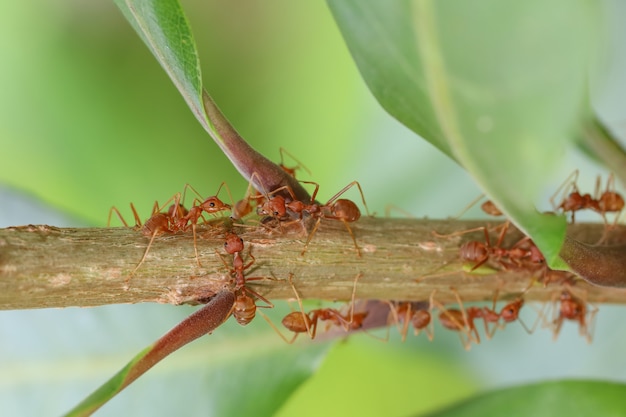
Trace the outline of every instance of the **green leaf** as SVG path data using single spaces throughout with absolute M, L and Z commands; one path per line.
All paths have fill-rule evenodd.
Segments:
M 231 161 L 244 178 L 252 183 L 256 189 L 271 191 L 284 186 L 289 186 L 295 196 L 302 201 L 310 200 L 310 195 L 297 180 L 252 148 L 239 134 L 222 113 L 211 97 L 202 87 L 200 67 L 195 44 L 186 18 L 177 0 L 116 0 L 116 3 L 166 71 L 187 102 L 197 119 Z M 284 189 L 281 193 L 287 197 L 291 195 Z
M 591 381 L 557 381 L 534 384 L 494 391 L 480 395 L 451 407 L 428 415 L 432 417 L 440 417 L 505 416 L 509 417 L 524 416 L 553 416 L 584 417 L 589 416 L 616 417 L 626 415 L 626 403 L 624 399 L 626 395 L 626 385 L 615 383 Z
M 180 4 L 176 1 L 140 0 L 115 0 L 116 4 L 151 51 L 172 80 L 195 115 L 205 129 L 209 130 L 202 104 L 202 82 L 200 64 L 194 40 Z
M 389 113 L 463 166 L 509 218 L 535 241 L 551 265 L 555 265 L 565 233 L 565 218 L 538 214 L 534 205 L 548 174 L 563 152 L 566 141 L 571 139 L 577 121 L 585 113 L 587 68 L 598 37 L 595 31 L 599 5 L 583 1 L 558 0 L 547 3 L 539 0 L 521 2 L 493 0 L 473 2 L 439 2 L 435 1 L 387 2 L 353 0 L 343 1 L 328 0 L 330 7 L 363 77 L 376 98 Z
M 229 317 L 234 306 L 235 296 L 232 291 L 224 290 L 217 294 L 203 307 L 185 319 L 153 344 L 140 352 L 125 366 L 115 375 L 66 415 L 76 417 L 89 416 L 125 388 L 163 359 L 182 347 L 202 336 L 213 331 Z
M 141 384 L 134 384 L 125 389 L 122 395 L 105 404 L 124 388 L 137 371 L 151 369 L 144 366 L 162 353 L 154 353 L 154 346 L 161 344 L 160 351 L 167 350 L 162 340 L 140 352 L 124 367 L 68 414 L 72 416 L 87 416 L 100 406 L 104 406 L 99 412 L 117 415 L 116 408 L 140 405 L 151 399 L 147 392 L 140 390 L 141 385 L 156 383 L 169 386 L 168 391 L 179 390 L 175 400 L 168 400 L 168 406 L 162 409 L 164 414 L 170 414 L 179 409 L 200 411 L 200 415 L 217 415 L 221 416 L 244 415 L 273 416 L 290 397 L 295 390 L 315 372 L 330 345 L 321 343 L 302 346 L 286 345 L 262 319 L 258 318 L 244 329 L 231 319 L 208 337 L 202 337 L 198 341 L 173 355 L 142 377 Z M 181 399 L 188 393 L 201 392 L 202 397 L 194 400 L 194 404 L 185 404 Z M 82 369 L 82 373 L 70 375 L 77 382 L 94 375 L 87 369 Z M 284 315 L 287 308 L 278 308 L 278 315 Z M 245 395 L 246 401 L 241 401 L 234 393 Z M 86 384 L 82 381 L 80 389 L 87 390 Z M 98 373 L 107 372 L 101 367 L 97 367 Z M 202 309 L 192 315 L 197 318 Z M 135 415 L 140 412 L 125 410 Z M 200 323 L 199 327 L 208 325 Z
M 602 163 L 606 166 L 626 185 L 626 151 L 623 147 L 610 131 L 609 128 L 596 118 L 584 121 L 582 124 L 581 133 L 577 139 L 577 145 L 587 156 Z

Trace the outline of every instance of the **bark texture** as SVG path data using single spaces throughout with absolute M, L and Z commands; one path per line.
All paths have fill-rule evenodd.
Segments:
M 437 290 L 437 300 L 442 303 L 454 301 L 453 286 L 465 301 L 491 300 L 497 289 L 501 300 L 512 299 L 529 286 L 534 274 L 523 271 L 500 271 L 487 267 L 470 275 L 458 256 L 461 243 L 471 240 L 485 241 L 483 233 L 479 232 L 446 238 L 435 238 L 433 231 L 444 234 L 486 225 L 485 221 L 437 221 L 425 219 L 399 219 L 365 218 L 351 225 L 362 253 L 358 258 L 349 234 L 341 221 L 323 220 L 306 253 L 301 255 L 307 235 L 299 222 L 275 231 L 260 225 L 233 226 L 233 230 L 245 240 L 245 262 L 256 261 L 245 272 L 247 278 L 262 277 L 248 283 L 254 290 L 270 299 L 286 299 L 295 296 L 287 278 L 293 273 L 293 281 L 301 297 L 330 300 L 347 300 L 351 297 L 354 279 L 361 272 L 357 290 L 358 299 L 407 300 L 418 301 L 428 299 L 433 290 Z M 197 247 L 201 266 L 196 263 L 192 232 L 160 235 L 155 238 L 145 261 L 127 283 L 127 279 L 142 257 L 150 239 L 130 228 L 60 228 L 32 225 L 0 229 L 0 309 L 18 309 L 151 302 L 178 304 L 203 302 L 224 288 L 232 288 L 231 257 L 223 249 L 226 225 L 218 223 L 198 227 Z M 575 291 L 590 302 L 625 303 L 626 289 L 594 287 L 582 281 L 575 284 Z M 594 242 L 603 234 L 603 225 L 582 224 L 571 226 L 568 235 L 581 241 Z M 524 296 L 526 300 L 551 300 L 559 293 L 559 285 L 534 285 Z M 522 237 L 517 231 L 510 231 L 502 247 L 508 247 Z

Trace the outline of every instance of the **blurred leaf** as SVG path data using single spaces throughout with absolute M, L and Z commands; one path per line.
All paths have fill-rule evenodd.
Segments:
M 598 161 L 608 167 L 612 172 L 616 174 L 623 184 L 626 184 L 626 151 L 615 138 L 607 126 L 595 117 L 594 119 L 586 120 L 581 129 L 581 133 L 577 139 L 577 145 L 587 156 Z
M 626 403 L 624 399 L 626 395 L 626 385 L 615 383 L 591 381 L 558 381 L 534 384 L 494 391 L 480 395 L 449 408 L 427 415 L 431 417 L 448 417 L 461 416 L 465 417 L 480 416 L 505 416 L 509 417 L 522 416 L 552 416 L 585 417 L 589 416 L 616 417 L 626 415 Z
M 576 122 L 585 112 L 587 68 L 598 39 L 596 29 L 599 6 L 592 2 L 562 0 L 547 2 L 535 0 L 525 2 L 490 0 L 475 2 L 436 2 L 424 0 L 389 3 L 357 0 L 339 1 L 329 0 L 330 7 L 364 79 L 375 96 L 388 112 L 463 166 L 490 197 L 523 231 L 531 236 L 554 267 L 564 237 L 566 224 L 563 217 L 539 215 L 533 207 L 548 174 L 561 155 L 566 141 L 571 139 Z
M 150 346 L 143 350 L 134 357 L 117 373 L 68 413 L 65 415 L 80 417 L 90 415 L 114 397 L 125 388 L 149 370 L 155 365 L 177 350 L 200 337 L 210 333 L 222 324 L 230 315 L 233 310 L 235 299 L 234 292 L 226 290 L 215 295 L 207 304 L 190 315 Z
M 456 359 L 441 355 L 441 345 L 438 352 L 430 352 L 427 340 L 423 336 L 403 344 L 398 339 L 388 343 L 382 343 L 368 335 L 359 334 L 335 345 L 316 374 L 292 397 L 278 413 L 277 417 L 297 416 L 302 417 L 353 415 L 363 417 L 390 416 L 405 416 L 413 413 L 431 411 L 474 394 L 478 388 L 477 379 Z
M 95 415 L 109 416 L 120 415 L 174 415 L 184 409 L 186 416 L 273 415 L 302 383 L 313 374 L 322 361 L 330 345 L 317 343 L 298 346 L 285 344 L 263 320 L 259 318 L 244 328 L 231 319 L 208 337 L 203 337 L 171 355 L 101 408 Z M 28 344 L 35 342 L 37 346 L 59 345 L 58 350 L 63 351 L 64 355 L 49 353 L 50 349 L 40 348 L 41 354 L 27 354 L 21 362 L 13 355 L 8 356 L 2 368 L 6 371 L 0 381 L 5 388 L 0 396 L 7 408 L 17 410 L 12 415 L 43 415 L 45 411 L 65 412 L 109 378 L 132 357 L 132 350 L 151 334 L 164 331 L 163 321 L 177 320 L 171 316 L 180 314 L 182 318 L 193 309 L 186 307 L 146 305 L 114 306 L 89 310 L 73 309 L 64 323 L 82 322 L 83 326 L 76 326 L 60 339 L 54 339 L 56 321 L 44 324 L 51 332 L 36 328 Z M 24 402 L 24 396 L 35 391 L 43 393 L 41 402 Z M 86 311 L 97 320 L 80 319 L 80 311 Z M 281 306 L 276 313 L 280 316 L 290 309 Z M 115 316 L 96 314 L 107 312 L 119 312 Z M 136 310 L 143 310 L 149 314 L 139 316 Z M 82 337 L 76 337 L 77 328 Z M 62 313 L 69 310 L 54 310 Z

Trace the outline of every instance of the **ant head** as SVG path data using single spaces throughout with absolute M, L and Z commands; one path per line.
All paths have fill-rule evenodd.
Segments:
M 501 310 L 500 315 L 503 320 L 508 323 L 517 320 L 518 316 L 519 316 L 519 312 L 523 305 L 524 300 L 520 298 L 520 299 L 508 304 Z
M 481 209 L 486 213 L 492 216 L 502 216 L 503 214 L 497 206 L 491 200 L 487 200 L 481 205 Z
M 237 235 L 233 233 L 227 233 L 224 245 L 225 251 L 230 254 L 234 254 L 234 253 L 243 251 L 244 247 L 244 240 Z
M 262 205 L 257 207 L 257 214 L 262 215 L 269 215 L 277 218 L 281 218 L 286 216 L 286 203 L 284 197 L 277 195 L 270 199 L 265 201 Z
M 220 211 L 228 210 L 232 209 L 230 205 L 223 202 L 215 196 L 213 196 L 208 198 L 203 202 L 201 206 L 203 211 L 210 213 L 216 213 Z
M 585 307 L 582 301 L 573 296 L 571 293 L 566 290 L 564 290 L 561 295 L 560 300 L 561 298 L 560 315 L 568 319 L 576 319 L 584 315 L 585 311 Z

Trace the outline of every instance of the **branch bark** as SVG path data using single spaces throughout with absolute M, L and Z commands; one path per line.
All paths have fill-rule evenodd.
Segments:
M 331 300 L 350 300 L 356 274 L 363 273 L 358 282 L 357 299 L 427 300 L 433 290 L 438 290 L 437 299 L 442 303 L 455 301 L 450 286 L 457 288 L 464 301 L 491 300 L 496 289 L 503 299 L 514 297 L 530 285 L 531 273 L 492 270 L 489 274 L 471 274 L 464 272 L 458 253 L 461 243 L 470 240 L 484 240 L 482 232 L 447 238 L 434 238 L 432 230 L 443 234 L 483 226 L 485 221 L 468 221 L 365 218 L 351 225 L 363 254 L 359 259 L 349 235 L 341 222 L 324 220 L 304 256 L 300 256 L 306 236 L 298 223 L 288 230 L 271 232 L 263 226 L 235 226 L 235 230 L 245 241 L 244 259 L 251 260 L 248 250 L 257 260 L 246 273 L 247 277 L 267 277 L 248 283 L 258 292 L 270 299 L 292 298 L 294 294 L 287 280 L 290 273 L 301 297 Z M 232 258 L 223 251 L 225 226 L 218 224 L 198 227 L 198 250 L 201 267 L 196 264 L 192 232 L 157 236 L 145 261 L 126 286 L 126 279 L 142 257 L 149 240 L 137 231 L 125 228 L 74 228 L 60 229 L 48 226 L 25 226 L 0 229 L 0 309 L 16 309 L 79 306 L 95 306 L 108 304 L 150 302 L 178 304 L 194 304 L 204 301 L 222 289 L 232 287 L 230 268 Z M 575 287 L 591 302 L 626 303 L 626 290 L 595 287 L 581 281 Z M 579 224 L 571 226 L 568 235 L 578 240 L 592 242 L 603 234 L 602 224 Z M 558 287 L 536 285 L 524 295 L 526 300 L 550 300 L 558 291 Z M 509 232 L 503 246 L 511 245 L 522 236 L 518 232 Z

